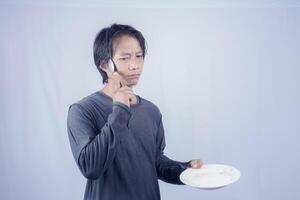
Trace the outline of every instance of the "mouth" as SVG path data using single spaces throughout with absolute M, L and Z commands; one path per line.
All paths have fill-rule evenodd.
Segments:
M 135 75 L 130 75 L 126 77 L 129 79 L 136 79 L 140 77 L 140 74 L 133 74 Z

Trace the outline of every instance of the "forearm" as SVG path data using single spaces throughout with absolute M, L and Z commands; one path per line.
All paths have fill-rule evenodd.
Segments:
M 157 159 L 157 163 L 156 167 L 158 176 L 159 179 L 165 182 L 174 184 L 183 185 L 179 178 L 180 174 L 188 167 L 189 163 L 190 162 L 181 162 L 173 160 L 161 153 L 158 157 Z
M 76 143 L 76 140 L 81 140 L 80 135 L 84 135 L 80 133 L 77 133 L 77 137 L 73 135 L 69 138 L 74 138 L 74 140 L 71 139 L 71 145 L 75 159 L 80 170 L 85 177 L 91 179 L 96 179 L 100 177 L 103 173 L 111 164 L 116 154 L 120 139 L 128 130 L 127 124 L 130 117 L 130 113 L 128 109 L 122 105 L 118 104 L 114 104 L 113 111 L 109 116 L 106 122 L 99 133 L 93 138 L 88 138 L 89 141 L 87 141 L 85 146 L 79 147 L 80 145 Z M 77 150 L 81 151 L 76 153 L 76 149 Z M 86 136 L 84 139 L 87 140 Z

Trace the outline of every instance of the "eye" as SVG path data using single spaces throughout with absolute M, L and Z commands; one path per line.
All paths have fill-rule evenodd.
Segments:
M 121 57 L 123 58 L 119 58 L 119 60 L 127 60 L 129 58 L 127 57 Z
M 138 55 L 135 57 L 142 58 L 143 58 L 143 55 Z

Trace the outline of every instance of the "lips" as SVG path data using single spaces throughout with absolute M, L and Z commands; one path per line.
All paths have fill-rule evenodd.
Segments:
M 139 78 L 140 74 L 133 74 L 135 75 L 130 75 L 126 77 L 130 79 Z

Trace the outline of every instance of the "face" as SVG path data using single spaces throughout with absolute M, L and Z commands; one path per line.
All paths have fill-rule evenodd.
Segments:
M 131 87 L 137 84 L 143 69 L 144 60 L 143 56 L 143 52 L 139 44 L 138 40 L 132 37 L 124 35 L 114 40 L 113 49 L 114 54 L 113 56 L 113 60 L 117 68 L 118 72 L 123 79 L 124 83 L 122 84 L 128 85 L 126 86 Z

